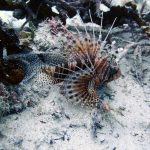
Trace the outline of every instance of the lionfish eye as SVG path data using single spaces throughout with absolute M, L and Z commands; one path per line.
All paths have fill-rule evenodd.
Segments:
M 119 68 L 116 66 L 118 66 L 114 59 L 111 59 L 110 62 L 111 67 L 114 68 Z
M 118 67 L 113 67 L 112 69 L 112 73 L 113 75 L 117 73 L 118 71 Z

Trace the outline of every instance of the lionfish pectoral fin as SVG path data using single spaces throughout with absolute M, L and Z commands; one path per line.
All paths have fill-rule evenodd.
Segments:
M 64 79 L 64 82 L 60 90 L 61 92 L 66 98 L 74 103 L 80 103 L 87 106 L 92 106 L 90 107 L 96 106 L 97 102 L 97 97 L 95 88 L 94 91 L 89 91 L 88 86 L 89 81 L 91 81 L 91 75 L 86 73 L 85 75 L 85 73 L 81 71 L 77 71 L 76 73 L 73 73 L 67 76 L 67 79 L 70 79 L 68 80 Z

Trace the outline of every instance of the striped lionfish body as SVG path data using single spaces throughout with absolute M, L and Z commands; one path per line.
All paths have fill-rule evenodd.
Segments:
M 55 83 L 62 82 L 63 82 L 63 84 L 60 89 L 61 93 L 69 100 L 78 103 L 82 102 L 80 103 L 90 106 L 96 106 L 97 103 L 99 99 L 98 98 L 96 91 L 97 87 L 107 83 L 120 77 L 121 73 L 121 72 L 117 64 L 114 59 L 109 56 L 103 56 L 98 57 L 98 51 L 103 43 L 100 42 L 95 40 L 95 35 L 93 34 L 92 40 L 90 40 L 87 31 L 86 32 L 85 38 L 79 37 L 74 39 L 72 43 L 73 43 L 71 47 L 71 58 L 70 60 L 68 56 L 68 62 L 52 66 L 47 66 L 43 68 L 43 71 L 54 79 Z

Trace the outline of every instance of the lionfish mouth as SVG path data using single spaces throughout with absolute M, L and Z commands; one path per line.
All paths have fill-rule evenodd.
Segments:
M 111 64 L 109 60 L 109 56 L 98 57 L 99 49 L 101 50 L 101 44 L 103 44 L 103 41 L 100 45 L 99 42 L 101 40 L 96 41 L 94 31 L 93 34 L 92 40 L 88 39 L 87 30 L 84 38 L 83 39 L 80 35 L 79 37 L 74 39 L 71 46 L 69 44 L 71 54 L 69 55 L 68 56 L 68 62 L 57 65 L 50 66 L 46 66 L 42 68 L 43 72 L 44 72 L 53 78 L 54 83 L 56 83 L 63 82 L 63 83 L 60 89 L 61 93 L 70 101 L 87 105 L 92 107 L 97 105 L 99 99 L 97 95 L 96 90 L 99 85 L 102 85 L 116 79 L 120 77 L 121 73 L 121 72 L 118 66 L 115 67 L 117 71 L 113 71 L 112 65 Z

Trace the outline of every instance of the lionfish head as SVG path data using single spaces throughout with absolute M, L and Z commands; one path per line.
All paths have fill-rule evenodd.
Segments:
M 112 58 L 111 57 L 108 61 L 109 66 L 107 67 L 109 67 L 108 76 L 108 81 L 106 82 L 108 82 L 118 79 L 121 75 L 121 71 L 118 65 L 114 59 Z
M 94 74 L 96 80 L 94 81 L 96 81 L 95 85 L 96 83 L 96 86 L 100 86 L 104 84 L 117 79 L 121 76 L 121 72 L 119 67 L 114 58 L 113 58 L 109 56 L 105 56 L 107 57 L 103 57 L 97 58 L 95 60 L 95 64 L 94 68 L 95 72 L 94 70 L 95 74 L 94 72 L 95 76 Z

